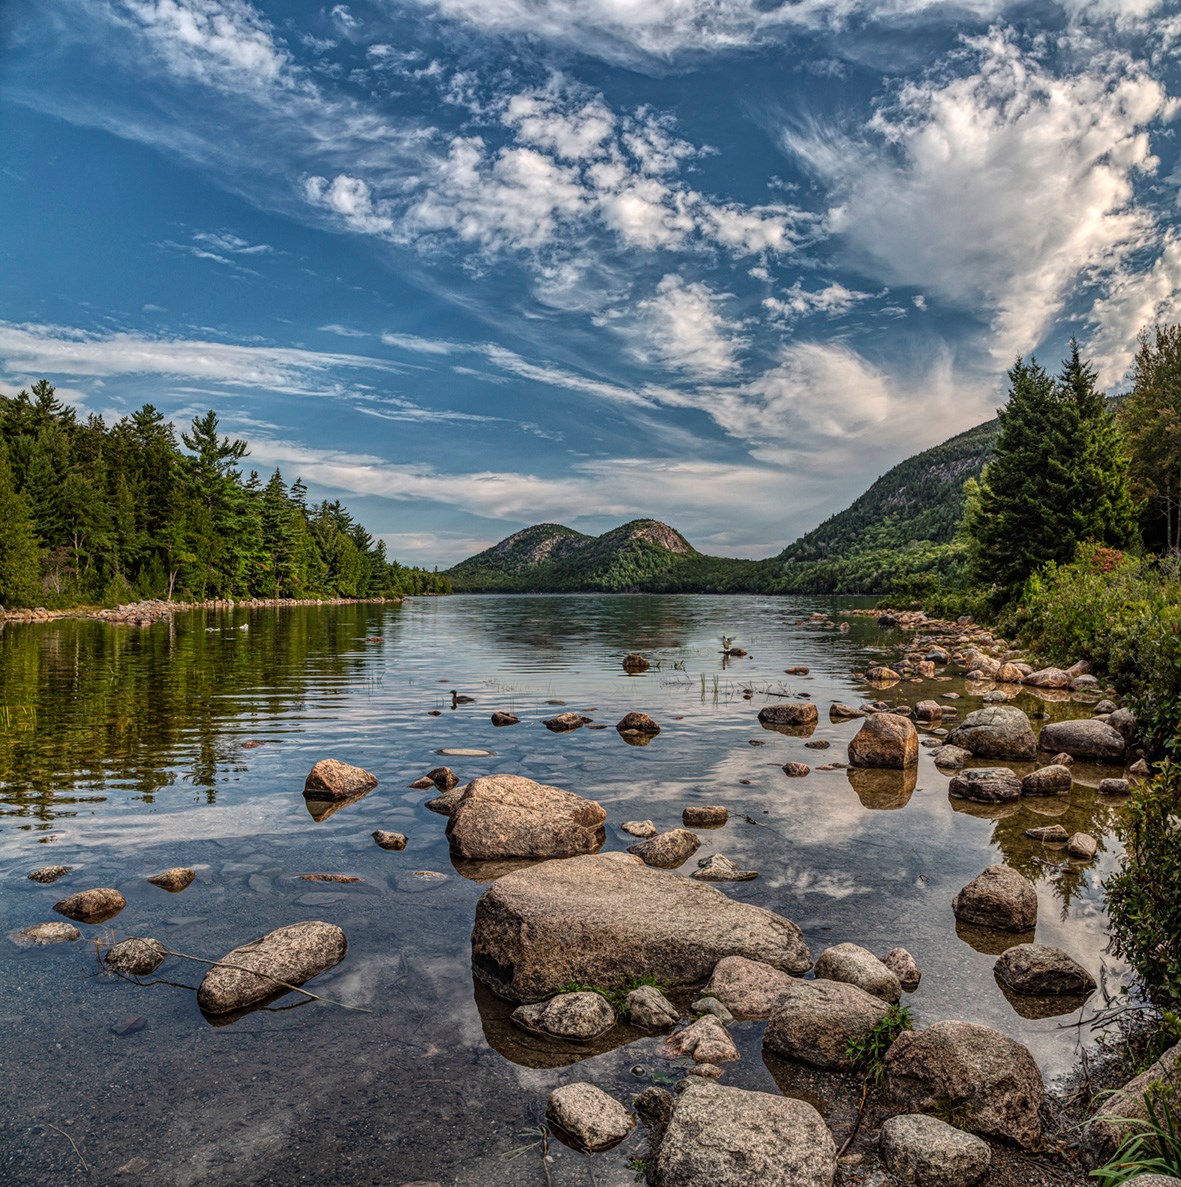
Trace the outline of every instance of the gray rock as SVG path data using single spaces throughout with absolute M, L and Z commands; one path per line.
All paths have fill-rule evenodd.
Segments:
M 376 830 L 371 834 L 375 842 L 384 849 L 397 851 L 404 850 L 408 842 L 408 838 L 405 834 L 384 830 Z
M 813 702 L 803 702 L 793 703 L 789 702 L 765 707 L 759 711 L 758 720 L 763 724 L 797 727 L 814 726 L 818 720 L 818 710 Z
M 847 1052 L 850 1041 L 859 1041 L 883 1019 L 889 1007 L 884 1001 L 850 984 L 827 980 L 795 981 L 786 987 L 772 1014 L 764 1034 L 764 1048 L 778 1055 L 824 1069 L 851 1070 L 856 1065 Z
M 164 961 L 166 953 L 163 945 L 158 940 L 147 938 L 130 938 L 119 942 L 109 948 L 104 957 L 104 961 L 108 967 L 114 971 L 134 975 L 149 975 Z
M 51 884 L 68 874 L 74 867 L 59 865 L 38 867 L 27 874 L 28 879 L 41 884 Z
M 943 708 L 938 701 L 927 699 L 917 703 L 914 708 L 914 713 L 917 720 L 922 721 L 934 721 L 941 720 L 943 713 Z
M 1033 884 L 1016 870 L 1006 864 L 996 864 L 986 869 L 959 892 L 953 901 L 953 910 L 957 918 L 964 922 L 1006 931 L 1021 932 L 1035 928 L 1037 917 L 1037 895 Z
M 998 767 L 964 769 L 950 780 L 949 793 L 952 797 L 984 803 L 995 803 L 1010 802 L 1019 798 L 1022 791 L 1022 780 L 1007 768 Z
M 836 721 L 851 720 L 867 716 L 867 711 L 859 708 L 855 708 L 839 702 L 834 702 L 829 709 L 830 720 Z
M 643 821 L 625 821 L 620 826 L 621 830 L 635 836 L 642 838 L 653 838 L 657 833 L 656 825 L 650 820 Z
M 724 1069 L 714 1064 L 706 1062 L 707 1063 L 697 1063 L 686 1070 L 686 1076 L 696 1076 L 704 1078 L 708 1080 L 718 1080 L 724 1073 Z
M 1097 1114 L 1086 1126 L 1085 1143 L 1094 1165 L 1106 1161 L 1126 1137 L 1139 1130 L 1139 1124 L 1148 1121 L 1148 1101 L 1151 1093 L 1162 1090 L 1174 1094 L 1181 1089 L 1181 1043 L 1173 1046 L 1143 1072 L 1125 1084 L 1122 1089 L 1101 1099 Z
M 1122 735 L 1107 722 L 1091 718 L 1055 722 L 1044 725 L 1038 739 L 1038 745 L 1041 750 L 1052 753 L 1063 751 L 1078 759 L 1113 762 L 1121 762 L 1126 751 L 1126 743 Z
M 1108 795 L 1128 795 L 1131 791 L 1131 784 L 1127 779 L 1119 778 L 1106 778 L 1099 781 L 1097 790 L 1099 794 Z
M 1038 1066 L 1025 1046 L 991 1028 L 967 1022 L 945 1020 L 919 1032 L 902 1032 L 885 1056 L 886 1087 L 893 1103 L 911 1112 L 949 1112 L 971 1132 L 1006 1139 L 1027 1148 L 1035 1146 L 1041 1138 L 1039 1111 L 1044 1099 L 1044 1087 Z
M 70 924 L 60 921 L 53 921 L 29 926 L 10 934 L 10 939 L 20 947 L 44 946 L 56 943 L 77 941 L 81 935 L 79 929 Z
M 987 705 L 1001 704 L 1006 703 L 1009 699 L 1008 694 L 1000 689 L 994 689 L 984 693 L 981 699 Z
M 1092 975 L 1065 952 L 1043 944 L 1031 943 L 1016 945 L 1006 950 L 998 959 L 994 967 L 995 974 L 1015 993 L 1034 996 L 1057 995 L 1075 996 L 1089 993 L 1095 989 L 1096 983 Z
M 339 963 L 347 953 L 347 940 L 339 927 L 320 921 L 305 921 L 277 929 L 232 951 L 206 973 L 198 988 L 197 1001 L 201 1009 L 209 1014 L 222 1014 L 252 1005 L 284 989 L 278 982 L 298 986 Z
M 974 757 L 1007 761 L 1030 761 L 1035 757 L 1037 744 L 1031 723 L 1023 711 L 1012 705 L 997 705 L 970 712 L 948 737 L 948 744 L 962 747 L 970 752 Z
M 621 1142 L 635 1127 L 636 1119 L 623 1105 L 595 1086 L 587 1083 L 576 1083 L 562 1086 L 551 1093 L 547 1103 L 547 1117 L 585 1148 L 592 1151 L 605 1150 Z
M 1029 686 L 1046 689 L 1061 689 L 1068 688 L 1073 680 L 1070 673 L 1060 668 L 1048 667 L 1031 673 L 1024 677 L 1023 683 Z
M 725 825 L 728 820 L 728 809 L 721 805 L 698 805 L 685 807 L 682 814 L 683 825 L 687 828 L 699 827 L 716 828 Z
M 1092 861 L 1097 854 L 1098 846 L 1096 839 L 1089 834 L 1082 832 L 1077 832 L 1070 836 L 1067 842 L 1067 854 L 1072 858 L 1083 861 Z
M 491 775 L 471 781 L 454 807 L 446 831 L 452 853 L 460 858 L 484 860 L 518 858 L 567 857 L 594 852 L 603 843 L 606 812 L 596 801 L 516 775 Z
M 900 979 L 881 961 L 865 948 L 851 943 L 841 943 L 826 949 L 815 962 L 815 978 L 850 984 L 889 1003 L 897 1002 L 900 998 L 902 990 Z
M 811 769 L 808 764 L 796 761 L 790 761 L 782 765 L 782 769 L 787 776 L 795 778 L 804 777 L 810 774 Z
M 113 888 L 93 888 L 73 894 L 55 904 L 53 910 L 74 920 L 89 923 L 102 922 L 114 916 L 127 904 L 122 894 Z
M 641 986 L 631 991 L 627 996 L 629 1021 L 635 1026 L 650 1030 L 660 1030 L 676 1024 L 680 1016 L 678 1011 L 659 989 L 652 986 Z
M 552 732 L 567 732 L 578 728 L 591 722 L 592 718 L 573 712 L 566 712 L 549 719 L 542 720 L 545 727 Z
M 699 861 L 698 868 L 689 876 L 702 881 L 716 882 L 727 881 L 748 881 L 758 877 L 758 872 L 753 870 L 740 870 L 728 858 L 721 854 L 715 854 Z
M 611 1029 L 616 1023 L 615 1011 L 601 994 L 589 991 L 560 994 L 543 1002 L 522 1005 L 512 1012 L 512 1021 L 524 1029 L 569 1041 L 590 1041 Z
M 1181 1178 L 1169 1175 L 1151 1173 L 1139 1175 L 1124 1181 L 1124 1187 L 1181 1187 Z
M 632 977 L 650 975 L 667 987 L 700 984 L 724 956 L 739 955 L 766 962 L 785 971 L 801 974 L 811 968 L 811 956 L 796 924 L 767 910 L 734 901 L 715 888 L 671 872 L 650 868 L 626 854 L 611 853 L 546 862 L 504 875 L 485 890 L 478 903 L 472 938 L 472 958 L 474 975 L 505 999 L 535 1001 L 570 983 L 618 985 Z
M 149 883 L 173 893 L 178 893 L 186 889 L 193 881 L 195 877 L 195 870 L 185 867 L 173 867 L 146 879 Z
M 1070 792 L 1072 785 L 1072 777 L 1068 767 L 1052 764 L 1040 768 L 1026 775 L 1021 781 L 1021 791 L 1023 795 L 1036 796 L 1055 795 Z
M 1104 699 L 1094 705 L 1092 709 L 1092 715 L 1107 717 L 1116 710 L 1117 706 L 1112 700 Z
M 1068 839 L 1069 835 L 1065 827 L 1059 824 L 1035 827 L 1025 830 L 1025 836 L 1043 843 L 1065 843 Z
M 836 1145 L 826 1125 L 815 1108 L 803 1101 L 779 1095 L 724 1087 L 694 1076 L 678 1097 L 649 1172 L 653 1187 L 795 1187 L 833 1187 Z
M 699 1015 L 711 1014 L 724 1026 L 729 1026 L 734 1020 L 734 1016 L 720 1000 L 711 995 L 705 995 L 694 1000 L 691 1006 L 692 1011 Z
M 943 744 L 932 755 L 935 764 L 939 767 L 947 769 L 961 769 L 972 756 L 971 752 L 962 747 Z
M 1119 732 L 1128 746 L 1134 745 L 1137 734 L 1137 721 L 1132 711 L 1126 708 L 1115 709 L 1108 717 L 1107 724 Z
M 700 847 L 700 839 L 693 833 L 685 829 L 674 829 L 629 847 L 628 852 L 638 857 L 647 865 L 667 869 L 671 869 L 681 865 Z
M 696 1062 L 705 1062 L 715 1064 L 739 1061 L 740 1055 L 724 1025 L 713 1013 L 707 1013 L 682 1030 L 665 1039 L 665 1046 L 672 1056 L 688 1056 Z
M 1060 752 L 1051 758 L 1051 764 L 1068 768 L 1074 763 L 1074 758 L 1070 755 L 1064 752 Z
M 789 974 L 764 962 L 739 956 L 729 956 L 718 961 L 704 992 L 720 1001 L 737 1017 L 745 1019 L 765 1019 L 769 1017 L 789 987 L 797 983 L 797 979 Z
M 921 973 L 913 957 L 908 950 L 902 947 L 896 947 L 887 952 L 880 958 L 883 965 L 887 968 L 898 978 L 901 988 L 905 992 L 914 992 L 919 986 L 921 979 Z
M 1136 760 L 1128 769 L 1130 774 L 1139 777 L 1145 777 L 1151 772 L 1146 761 L 1142 758 Z
M 332 801 L 351 798 L 370 790 L 378 784 L 376 776 L 366 770 L 332 759 L 324 759 L 315 764 L 305 780 L 304 799 Z
M 910 1187 L 973 1187 L 985 1177 L 991 1164 L 991 1149 L 983 1139 L 954 1127 L 939 1119 L 921 1114 L 904 1114 L 889 1118 L 881 1127 L 879 1145 L 884 1164 L 899 1184 Z
M 851 766 L 892 769 L 905 769 L 918 763 L 919 749 L 917 732 L 911 720 L 896 713 L 880 712 L 866 719 L 858 732 L 848 745 L 848 759 Z

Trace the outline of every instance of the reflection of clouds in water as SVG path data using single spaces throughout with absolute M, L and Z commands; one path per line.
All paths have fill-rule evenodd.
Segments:
M 814 870 L 789 867 L 784 873 L 766 881 L 769 887 L 777 891 L 785 891 L 798 899 L 808 895 L 819 895 L 831 900 L 840 900 L 854 895 L 870 893 L 873 887 L 860 885 L 849 875 L 821 873 Z

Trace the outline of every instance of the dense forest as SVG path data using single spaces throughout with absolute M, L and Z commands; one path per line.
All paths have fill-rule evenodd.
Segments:
M 256 472 L 243 473 L 248 443 L 221 436 L 214 411 L 195 417 L 189 430 L 179 434 L 150 403 L 109 427 L 95 414 L 82 421 L 43 379 L 14 397 L 0 397 L 0 605 L 62 607 L 89 604 L 111 605 L 146 598 L 189 600 L 264 598 L 390 597 L 450 591 L 446 577 L 390 561 L 384 547 L 336 500 L 310 504 L 302 480 L 287 484 L 278 469 L 264 482 Z

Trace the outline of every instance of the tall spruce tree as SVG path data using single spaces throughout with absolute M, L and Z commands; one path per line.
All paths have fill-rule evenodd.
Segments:
M 0 605 L 17 606 L 30 606 L 36 603 L 40 591 L 41 551 L 35 531 L 31 510 L 26 499 L 17 491 L 9 463 L 6 445 L 0 440 Z
M 1135 539 L 1135 515 L 1122 439 L 1096 387 L 1093 369 L 1082 361 L 1074 341 L 1057 382 L 1033 359 L 1018 359 L 1009 374 L 1010 386 L 1008 405 L 997 412 L 1001 425 L 993 459 L 980 477 L 979 496 L 969 504 L 966 526 L 977 580 L 996 587 L 1001 598 L 1012 597 L 1035 569 L 1050 561 L 1071 561 L 1079 543 L 1088 540 L 1123 548 Z

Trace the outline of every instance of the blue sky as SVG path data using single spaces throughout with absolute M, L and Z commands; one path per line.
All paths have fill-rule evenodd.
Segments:
M 83 410 L 113 418 L 151 401 L 180 425 L 212 406 L 228 432 L 251 440 L 250 466 L 303 476 L 315 496 L 341 497 L 406 562 L 446 566 L 530 523 L 554 520 L 593 534 L 640 515 L 668 520 L 707 553 L 767 557 L 841 507 L 897 461 L 993 415 L 1014 355 L 1032 352 L 1054 366 L 1076 333 L 1113 391 L 1123 384 L 1141 326 L 1181 319 L 1178 7 L 1153 0 L 1071 0 L 1032 4 L 908 0 L 382 0 L 322 5 L 234 0 L 5 0 L 0 60 L 0 390 L 10 393 L 44 375 Z

